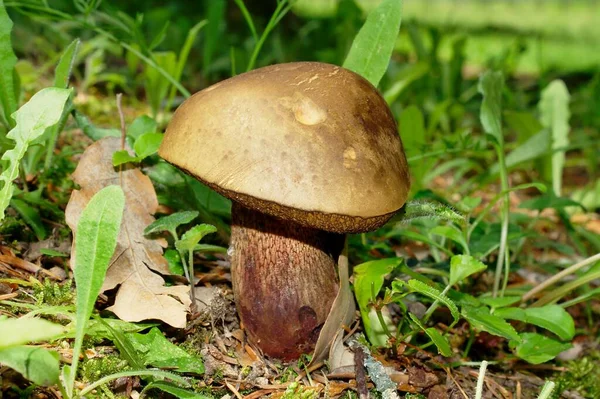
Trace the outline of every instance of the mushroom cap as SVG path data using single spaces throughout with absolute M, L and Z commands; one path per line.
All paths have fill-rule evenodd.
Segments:
M 384 99 L 368 81 L 357 74 L 338 66 L 314 62 L 299 62 L 273 65 L 242 74 L 215 84 L 193 95 L 178 108 L 168 126 L 159 153 L 161 157 L 198 179 L 221 194 L 250 208 L 284 219 L 292 220 L 307 226 L 340 233 L 369 231 L 380 227 L 405 203 L 410 185 L 408 167 L 395 121 Z

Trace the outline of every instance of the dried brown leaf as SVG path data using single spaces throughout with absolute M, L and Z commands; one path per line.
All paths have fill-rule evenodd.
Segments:
M 121 173 L 112 166 L 112 157 L 114 152 L 120 149 L 120 139 L 112 137 L 107 137 L 96 142 L 86 149 L 72 177 L 82 189 L 73 191 L 66 210 L 66 222 L 75 234 L 78 221 L 82 211 L 93 195 L 108 185 L 120 184 L 124 191 L 126 199 L 125 209 L 116 249 L 102 287 L 102 292 L 121 285 L 117 293 L 114 305 L 108 308 L 120 318 L 127 321 L 139 321 L 149 319 L 159 319 L 175 327 L 186 327 L 186 313 L 190 303 L 188 286 L 178 286 L 166 287 L 160 274 L 169 274 L 168 265 L 162 255 L 165 244 L 164 240 L 147 239 L 143 234 L 144 228 L 155 220 L 153 216 L 159 206 L 154 188 L 149 178 L 136 168 L 124 166 Z M 71 268 L 75 263 L 75 247 L 71 253 Z

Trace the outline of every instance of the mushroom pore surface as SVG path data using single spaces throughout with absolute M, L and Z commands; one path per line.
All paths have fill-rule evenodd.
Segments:
M 303 226 L 255 211 L 234 203 L 232 211 L 232 227 L 231 244 L 233 251 L 231 258 L 233 289 L 240 317 L 251 342 L 257 344 L 266 355 L 286 360 L 296 359 L 302 354 L 312 351 L 338 291 L 338 285 L 336 263 L 343 246 L 345 236 Z

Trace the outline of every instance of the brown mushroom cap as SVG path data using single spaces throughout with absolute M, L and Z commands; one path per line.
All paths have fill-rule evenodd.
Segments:
M 395 121 L 385 101 L 373 86 L 361 76 L 338 66 L 313 62 L 299 62 L 265 67 L 225 80 L 195 94 L 177 109 L 167 129 L 159 155 L 222 194 L 248 207 L 280 218 L 293 220 L 307 226 L 340 233 L 368 231 L 381 226 L 405 203 L 410 185 L 407 163 Z

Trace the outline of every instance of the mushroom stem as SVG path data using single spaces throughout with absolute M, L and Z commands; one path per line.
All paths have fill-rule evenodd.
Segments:
M 312 351 L 338 291 L 338 282 L 336 264 L 344 243 L 344 235 L 311 228 L 270 216 L 244 207 L 234 202 L 232 212 L 231 257 L 233 289 L 239 314 L 250 341 L 261 349 L 266 355 L 286 360 L 296 359 L 302 354 Z

